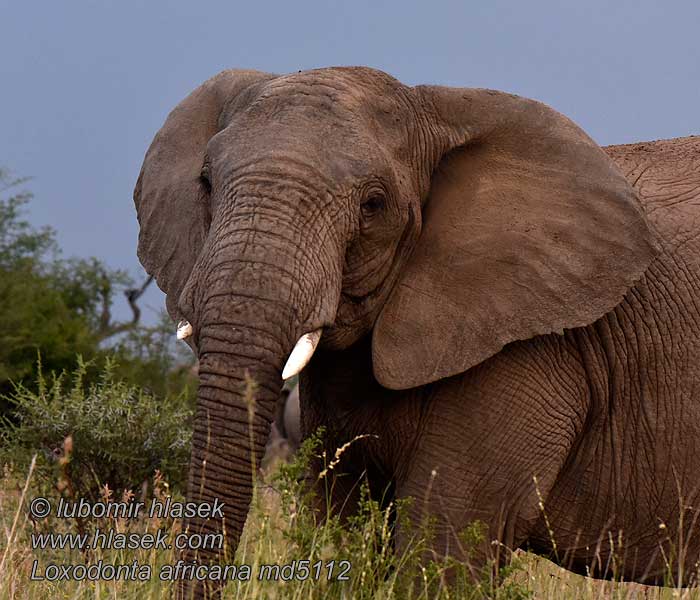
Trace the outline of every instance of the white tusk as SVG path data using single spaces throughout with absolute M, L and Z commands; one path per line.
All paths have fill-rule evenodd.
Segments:
M 282 378 L 286 380 L 301 372 L 311 359 L 320 339 L 323 330 L 320 328 L 312 332 L 307 333 L 300 337 L 292 351 L 282 372 Z
M 183 340 L 192 335 L 193 329 L 190 323 L 185 320 L 183 320 L 178 323 L 176 336 L 178 340 Z

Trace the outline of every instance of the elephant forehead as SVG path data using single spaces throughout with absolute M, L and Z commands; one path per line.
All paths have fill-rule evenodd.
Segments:
M 321 184 L 331 190 L 361 184 L 368 176 L 379 177 L 387 170 L 386 161 L 378 144 L 365 132 L 347 121 L 324 119 L 316 115 L 312 118 L 300 118 L 293 110 L 270 117 L 260 118 L 253 114 L 238 115 L 227 127 L 212 138 L 207 145 L 206 158 L 220 177 L 235 177 L 254 172 L 267 174 L 278 180 L 296 181 L 300 186 Z
M 322 135 L 296 136 L 287 131 L 274 128 L 248 131 L 242 134 L 235 130 L 226 132 L 208 148 L 207 153 L 218 177 L 222 177 L 233 184 L 234 180 L 241 182 L 249 177 L 260 178 L 271 184 L 280 186 L 288 191 L 296 189 L 302 192 L 320 191 L 325 190 L 332 193 L 338 193 L 361 184 L 364 179 L 378 171 L 377 158 L 369 145 L 357 138 L 349 145 L 355 150 L 349 151 L 346 145 L 328 139 L 324 140 Z M 359 148 L 365 149 L 359 158 L 355 153 Z
M 269 81 L 260 97 L 272 96 L 285 93 L 290 87 L 296 87 L 308 93 L 323 95 L 337 101 L 344 101 L 350 106 L 357 106 L 365 105 L 379 93 L 390 96 L 394 93 L 400 93 L 405 87 L 401 82 L 381 71 L 364 67 L 332 67 L 287 74 Z
M 206 153 L 212 158 L 217 157 L 227 164 L 226 171 L 239 173 L 241 167 L 265 161 L 275 174 L 293 164 L 304 163 L 303 170 L 307 175 L 315 172 L 318 177 L 329 180 L 328 188 L 358 184 L 362 185 L 370 178 L 390 181 L 396 168 L 410 157 L 410 128 L 412 107 L 410 90 L 386 74 L 372 69 L 351 67 L 322 69 L 281 76 L 265 82 L 249 105 L 239 110 L 226 112 L 222 129 L 209 143 Z M 294 176 L 300 175 L 298 166 L 293 168 Z M 399 163 L 389 164 L 398 158 Z
M 249 115 L 262 116 L 269 120 L 283 120 L 286 116 L 297 121 L 307 121 L 307 125 L 317 124 L 338 129 L 358 127 L 366 130 L 378 121 L 385 127 L 394 123 L 398 115 L 410 111 L 412 106 L 410 89 L 386 74 L 372 69 L 351 67 L 321 69 L 283 75 L 266 82 L 259 91 L 256 97 L 241 113 Z

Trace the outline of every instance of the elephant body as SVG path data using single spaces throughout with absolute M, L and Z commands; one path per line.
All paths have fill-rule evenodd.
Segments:
M 356 475 L 337 487 L 336 500 L 341 507 L 366 472 L 379 498 L 417 498 L 412 518 L 419 523 L 424 509 L 438 518 L 439 552 L 459 555 L 465 552 L 456 535 L 474 520 L 490 524 L 488 540 L 497 540 L 509 548 L 530 548 L 579 573 L 611 577 L 611 554 L 620 559 L 619 577 L 662 585 L 669 575 L 678 582 L 695 580 L 700 552 L 700 368 L 700 136 L 606 148 L 637 191 L 663 249 L 621 303 L 591 325 L 511 343 L 499 353 L 466 372 L 417 389 L 394 391 L 381 387 L 372 375 L 370 344 L 365 341 L 343 352 L 317 352 L 302 376 L 302 415 L 305 436 L 321 425 L 330 430 L 328 452 L 368 432 L 376 437 L 355 442 L 340 470 Z M 673 567 L 665 562 L 677 551 Z
M 570 120 L 542 103 L 493 90 L 404 85 L 381 71 L 362 67 L 336 67 L 281 75 L 239 70 L 224 71 L 200 86 L 172 111 L 148 150 L 133 194 L 140 224 L 138 257 L 166 294 L 167 309 L 199 360 L 199 385 L 187 499 L 224 503 L 223 523 L 196 517 L 184 523 L 191 531 L 227 532 L 228 552 L 234 552 L 250 505 L 253 469 L 262 459 L 284 379 L 300 373 L 302 435 L 326 426 L 325 444 L 332 457 L 338 446 L 352 441 L 335 472 L 353 475 L 337 478 L 331 508 L 352 513 L 360 477 L 366 476 L 377 499 L 414 497 L 413 518 L 437 518 L 436 551 L 467 558 L 457 533 L 476 519 L 488 526 L 488 536 L 469 561 L 476 571 L 504 548 L 530 547 L 573 569 L 605 577 L 611 539 L 620 544 L 625 578 L 660 584 L 670 555 L 674 579 L 691 581 L 700 550 L 695 524 L 699 457 L 700 410 L 698 402 L 698 251 L 700 146 L 697 137 L 608 149 L 608 154 Z M 223 550 L 186 553 L 186 559 L 220 561 Z M 398 530 L 397 547 L 404 546 L 411 532 Z M 206 595 L 204 584 L 196 583 L 195 595 Z

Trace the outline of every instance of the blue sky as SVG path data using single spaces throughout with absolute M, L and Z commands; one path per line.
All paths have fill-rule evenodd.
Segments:
M 170 109 L 200 82 L 224 68 L 243 67 L 280 73 L 332 65 L 367 65 L 383 69 L 408 84 L 428 83 L 497 88 L 542 100 L 574 119 L 602 145 L 700 134 L 700 2 L 599 1 L 571 2 L 438 1 L 422 2 L 369 0 L 271 2 L 248 0 L 244 2 L 95 0 L 21 1 L 0 2 L 0 165 L 32 180 L 27 187 L 36 194 L 29 213 L 33 223 L 53 225 L 66 255 L 96 256 L 141 278 L 141 271 L 135 252 L 138 229 L 131 195 L 145 150 Z M 145 301 L 148 321 L 162 305 L 162 295 L 153 288 Z M 121 301 L 116 313 L 126 317 L 126 305 Z

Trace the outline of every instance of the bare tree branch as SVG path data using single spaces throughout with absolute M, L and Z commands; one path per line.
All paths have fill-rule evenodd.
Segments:
M 149 276 L 145 281 L 140 288 L 134 288 L 125 290 L 124 293 L 131 308 L 133 314 L 132 325 L 138 324 L 140 318 L 141 312 L 139 307 L 136 303 L 139 298 L 143 295 L 147 288 L 153 280 L 153 276 Z
M 153 276 L 149 276 L 139 288 L 131 288 L 123 291 L 128 302 L 132 312 L 132 320 L 119 323 L 112 323 L 109 302 L 109 283 L 105 278 L 106 282 L 103 291 L 103 308 L 101 318 L 101 332 L 99 337 L 101 341 L 130 329 L 137 325 L 140 319 L 141 314 L 141 310 L 137 303 L 138 299 L 144 294 L 146 290 L 153 280 Z

